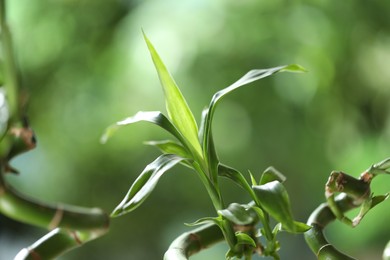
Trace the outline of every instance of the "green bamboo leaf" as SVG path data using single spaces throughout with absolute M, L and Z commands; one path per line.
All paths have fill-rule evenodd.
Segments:
M 303 233 L 311 229 L 312 227 L 308 225 L 305 223 L 297 221 L 294 221 L 295 229 L 294 227 L 294 232 L 297 233 Z
M 307 72 L 307 70 L 303 67 L 298 64 L 291 64 L 286 66 L 280 71 L 283 72 L 294 72 L 298 73 Z
M 387 194 L 383 195 L 377 196 L 371 196 L 365 200 L 364 201 L 362 204 L 361 208 L 358 215 L 353 219 L 353 226 L 357 226 L 363 218 L 368 212 L 369 211 L 377 205 L 379 204 L 388 198 L 389 195 Z
M 196 122 L 192 113 L 177 85 L 164 64 L 154 47 L 145 34 L 144 33 L 144 38 L 150 53 L 159 77 L 164 91 L 166 102 L 166 106 L 169 118 L 171 119 L 173 123 L 184 137 L 195 152 L 202 156 L 201 147 L 198 138 L 198 128 Z
M 179 155 L 179 156 L 184 158 L 188 158 L 188 159 L 192 157 L 185 147 L 184 147 L 180 144 L 177 142 L 170 140 L 164 140 L 160 141 L 148 141 L 144 143 L 147 145 L 149 145 L 157 147 L 159 150 L 166 154 L 174 154 Z
M 181 157 L 189 159 L 193 157 L 192 156 L 185 147 L 184 147 L 180 144 L 174 141 L 170 140 L 163 140 L 161 141 L 149 141 L 145 142 L 145 144 L 157 147 L 157 148 L 165 154 L 175 154 Z M 185 166 L 191 168 L 189 169 L 193 169 L 195 168 L 191 165 L 190 161 L 184 160 L 181 163 Z
M 237 203 L 233 203 L 229 205 L 227 209 L 219 210 L 218 213 L 220 215 L 227 219 L 231 222 L 237 225 L 247 225 L 256 223 L 258 220 L 257 213 L 253 210 L 252 210 L 250 206 L 242 205 Z
M 290 232 L 290 233 L 299 234 L 303 233 L 311 229 L 311 226 L 308 225 L 302 222 L 296 221 L 294 221 L 294 228 L 292 230 L 286 229 L 285 228 L 282 224 L 280 229 L 283 230 Z
M 235 233 L 237 240 L 237 244 L 246 245 L 248 245 L 254 247 L 258 246 L 256 244 L 256 243 L 252 237 L 251 237 L 247 234 L 243 232 L 237 232 Z
M 148 165 L 135 181 L 130 188 L 124 199 L 122 201 L 115 209 L 111 215 L 113 217 L 117 217 L 132 211 L 142 204 L 147 197 L 151 194 L 158 182 L 160 178 L 165 172 L 184 160 L 186 159 L 173 154 L 163 154 L 154 161 Z
M 242 174 L 237 170 L 228 166 L 219 163 L 218 168 L 218 175 L 224 177 L 231 179 L 231 180 L 246 191 L 248 192 L 252 199 L 255 203 L 258 203 L 258 198 L 256 194 L 254 192 L 252 188 Z
M 236 244 L 236 237 L 231 227 L 231 223 L 220 215 L 221 216 L 215 217 L 208 217 L 202 218 L 198 220 L 193 223 L 187 224 L 185 225 L 191 226 L 202 225 L 206 225 L 211 223 L 217 225 L 220 229 L 223 234 L 224 237 L 230 248 L 234 248 Z
M 251 174 L 253 173 L 249 171 L 249 173 L 251 181 L 252 186 L 254 186 L 258 185 L 258 184 L 253 174 Z
M 231 224 L 227 219 L 224 219 L 221 215 L 217 217 L 208 217 L 202 218 L 198 220 L 193 223 L 187 224 L 185 225 L 191 226 L 202 225 L 211 223 L 216 225 L 220 228 L 222 233 L 223 233 L 224 237 L 230 248 L 234 248 L 236 244 L 236 237 L 232 229 Z
M 380 169 L 385 170 L 389 168 L 390 168 L 390 158 L 388 158 L 384 160 L 376 164 L 375 163 L 373 167 Z
M 390 158 L 388 158 L 384 160 L 371 166 L 367 171 L 369 173 L 374 175 L 383 174 L 390 174 L 390 171 L 386 170 L 389 168 L 390 168 Z
M 204 110 L 199 133 L 200 138 L 202 145 L 204 156 L 208 161 L 210 159 L 206 156 L 210 153 L 211 148 L 210 146 L 211 132 L 211 128 L 213 116 L 217 105 L 220 100 L 228 94 L 237 89 L 243 86 L 258 80 L 272 75 L 276 73 L 285 71 L 294 72 L 303 72 L 306 70 L 304 68 L 298 65 L 292 64 L 294 65 L 289 65 L 266 69 L 258 70 L 251 70 L 237 81 L 228 87 L 217 92 L 213 97 L 208 107 Z
M 218 174 L 219 168 L 219 159 L 217 155 L 212 135 L 212 131 L 210 130 L 208 142 L 208 149 L 207 153 L 205 152 L 203 156 L 204 156 L 206 163 L 207 161 L 209 172 L 210 178 L 213 184 L 217 186 L 218 186 L 218 178 L 219 172 Z M 204 122 L 207 115 L 208 109 L 204 109 L 202 112 L 202 117 L 201 122 Z M 201 139 L 204 125 L 203 123 L 200 130 L 199 131 L 199 139 Z
M 276 239 L 276 237 L 280 230 L 281 232 L 282 228 L 282 224 L 281 223 L 277 223 L 273 229 L 272 234 L 273 234 L 275 239 Z
M 281 222 L 284 229 L 291 232 L 296 232 L 296 226 L 294 222 L 288 194 L 282 183 L 278 181 L 273 181 L 265 184 L 252 187 L 254 191 L 260 199 L 260 203 L 263 208 L 275 219 L 279 222 Z
M 276 180 L 282 183 L 283 182 L 286 180 L 286 177 L 272 166 L 270 166 L 263 172 L 261 176 L 260 183 L 261 185 Z
M 192 223 L 185 223 L 186 226 L 191 226 L 189 227 L 195 226 L 207 224 L 211 224 L 209 223 L 215 224 L 221 228 L 222 228 L 222 224 L 223 220 L 220 216 L 216 217 L 207 217 L 201 218 Z
M 386 195 L 382 195 L 374 196 L 372 198 L 371 209 L 375 207 L 377 205 L 385 200 L 387 200 L 389 197 L 389 193 L 384 194 Z
M 254 210 L 254 211 L 260 219 L 264 219 L 265 216 L 263 210 L 257 206 L 253 206 L 252 204 L 251 208 L 252 206 L 252 210 Z
M 207 155 L 207 158 L 210 174 L 211 179 L 214 185 L 218 186 L 219 164 L 219 159 L 217 155 L 215 147 L 213 138 L 211 137 L 209 140 L 209 151 Z M 210 136 L 212 136 L 212 134 L 210 131 Z
M 228 166 L 223 164 L 219 164 L 218 167 L 218 172 L 219 176 L 225 177 L 230 179 L 239 186 L 250 193 L 252 192 L 252 188 L 251 187 L 246 180 L 242 174 L 237 170 Z
M 176 137 L 179 141 L 183 141 L 183 137 L 181 135 L 175 127 L 161 112 L 157 111 L 149 111 L 145 112 L 143 111 L 139 111 L 133 116 L 120 121 L 108 127 L 105 132 L 101 138 L 101 142 L 104 143 L 121 127 L 140 122 L 144 121 L 152 123 L 157 125 L 161 127 Z

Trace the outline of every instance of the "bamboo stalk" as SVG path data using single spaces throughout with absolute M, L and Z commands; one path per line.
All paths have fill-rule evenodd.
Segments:
M 15 220 L 25 223 L 49 229 L 51 230 L 58 227 L 66 228 L 70 228 L 78 230 L 83 230 L 106 229 L 109 222 L 108 216 L 99 209 L 95 208 L 91 209 L 67 205 L 52 205 L 43 203 L 29 198 L 17 192 L 10 187 L 4 188 L 3 186 L 0 196 L 0 212 L 5 215 Z
M 164 256 L 164 260 L 184 260 L 189 259 L 190 256 L 214 244 L 223 240 L 224 238 L 220 228 L 216 225 L 212 224 L 207 224 L 188 232 L 184 233 L 174 240 L 169 247 Z
M 24 249 L 18 254 L 16 259 L 50 259 L 87 242 L 103 235 L 108 231 L 109 223 L 109 217 L 102 210 L 95 208 L 91 209 L 67 205 L 50 205 L 27 197 L 21 194 L 5 183 L 3 177 L 4 173 L 3 166 L 0 176 L 0 212 L 5 215 L 21 222 L 53 230 L 29 247 Z
M 22 249 L 16 256 L 14 260 L 20 260 L 29 259 L 33 260 L 40 259 L 53 259 L 76 247 L 81 246 L 85 241 L 80 240 L 80 237 L 77 232 L 73 232 L 65 229 L 58 228 L 53 230 L 40 239 L 29 247 Z
M 29 224 L 53 230 L 29 247 L 24 249 L 14 258 L 18 260 L 25 259 L 51 259 L 58 256 L 71 249 L 79 246 L 106 233 L 109 226 L 109 217 L 102 210 L 95 208 L 91 209 L 66 205 L 51 205 L 30 198 L 18 192 L 6 183 L 4 176 L 7 171 L 14 171 L 7 162 L 13 157 L 19 153 L 26 151 L 35 147 L 35 141 L 32 130 L 28 129 L 28 125 L 18 128 L 17 132 L 13 131 L 13 127 L 18 124 L 21 117 L 21 103 L 18 96 L 18 93 L 21 87 L 19 74 L 13 48 L 11 36 L 6 19 L 6 5 L 5 0 L 0 0 L 0 18 L 1 40 L 1 49 L 4 56 L 5 82 L 5 92 L 7 100 L 9 119 L 8 117 L 6 138 L 2 138 L 2 142 L 0 160 L 0 213 L 1 213 L 15 220 Z
M 336 219 L 336 217 L 333 213 L 329 207 L 327 203 L 323 203 L 312 213 L 308 220 L 307 224 L 313 227 L 304 234 L 306 242 L 317 257 L 318 259 L 347 260 L 353 260 L 355 259 L 339 251 L 332 245 L 328 242 L 323 233 L 324 228 L 330 223 Z M 335 200 L 337 205 L 342 212 L 345 212 L 359 206 L 355 204 L 353 199 L 345 194 L 340 194 Z

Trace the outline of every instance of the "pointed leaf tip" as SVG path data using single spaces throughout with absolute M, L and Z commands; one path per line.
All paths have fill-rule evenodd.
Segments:
M 249 84 L 253 82 L 283 71 L 292 72 L 302 72 L 306 71 L 302 66 L 295 64 L 290 64 L 292 65 L 281 66 L 265 69 L 258 69 L 249 71 L 235 82 L 229 86 L 215 93 L 208 107 L 204 110 L 202 118 L 201 126 L 199 136 L 205 153 L 211 153 L 210 140 L 212 137 L 211 130 L 212 122 L 215 110 L 218 103 L 228 94 L 239 88 Z
M 277 180 L 278 181 L 282 183 L 285 181 L 286 181 L 286 177 L 276 169 L 272 166 L 270 166 L 262 173 L 261 178 L 259 184 L 265 184 L 269 182 Z
M 117 217 L 121 216 L 123 211 L 121 208 L 116 208 L 110 215 L 110 217 L 114 218 Z
M 304 72 L 308 72 L 305 68 L 300 65 L 296 64 L 291 64 L 286 66 L 280 71 L 283 72 L 281 71 L 295 72 L 299 73 Z
M 237 244 L 246 245 L 248 245 L 254 247 L 258 246 L 256 244 L 256 243 L 252 237 L 251 237 L 247 234 L 243 232 L 236 232 L 235 235 L 237 239 Z
M 114 125 L 112 125 L 107 128 L 106 129 L 102 136 L 101 135 L 100 142 L 101 144 L 105 144 L 118 129 L 118 127 L 115 123 Z
M 196 121 L 185 99 L 175 81 L 169 72 L 156 50 L 145 34 L 143 35 L 148 48 L 164 91 L 166 107 L 169 118 L 184 138 L 191 151 L 200 156 L 202 156 L 202 152 L 198 137 L 198 129 Z
M 182 136 L 168 118 L 167 118 L 159 111 L 138 111 L 134 116 L 128 117 L 108 127 L 105 132 L 101 138 L 101 142 L 104 143 L 120 128 L 129 125 L 140 122 L 147 122 L 152 123 L 159 126 L 167 131 L 177 138 L 181 142 L 183 143 L 183 138 Z

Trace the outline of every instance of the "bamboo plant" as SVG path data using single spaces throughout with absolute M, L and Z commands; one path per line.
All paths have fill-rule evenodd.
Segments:
M 339 172 L 335 171 L 331 173 L 325 187 L 325 196 L 327 201 L 314 210 L 307 222 L 312 228 L 305 233 L 305 239 L 308 245 L 318 259 L 355 259 L 348 255 L 337 250 L 336 247 L 328 242 L 323 233 L 324 228 L 330 223 L 336 219 L 352 227 L 356 227 L 367 213 L 371 209 L 388 198 L 388 194 L 376 196 L 373 195 L 370 186 L 372 181 L 377 175 L 390 174 L 388 170 L 390 167 L 390 158 L 389 158 L 373 165 L 366 170 L 357 178 L 351 176 L 343 172 Z M 352 220 L 345 215 L 345 212 L 360 207 L 358 215 Z M 389 243 L 383 254 L 383 260 L 390 260 L 389 247 Z M 336 192 L 341 194 L 336 196 Z
M 152 192 L 159 180 L 168 170 L 177 165 L 181 164 L 195 171 L 206 189 L 216 212 L 216 216 L 205 217 L 187 225 L 192 226 L 199 225 L 200 227 L 188 234 L 184 234 L 174 242 L 165 254 L 165 259 L 185 259 L 200 249 L 206 244 L 224 239 L 230 247 L 226 255 L 226 259 L 239 258 L 251 259 L 253 253 L 278 259 L 279 243 L 276 236 L 281 230 L 293 233 L 302 233 L 310 229 L 308 225 L 294 220 L 288 194 L 283 184 L 285 177 L 271 166 L 258 178 L 250 174 L 250 182 L 237 170 L 220 162 L 213 139 L 212 130 L 213 117 L 217 106 L 224 97 L 239 88 L 258 80 L 280 72 L 304 72 L 303 68 L 298 65 L 287 65 L 268 69 L 252 70 L 228 87 L 217 92 L 212 98 L 208 107 L 203 110 L 199 129 L 191 110 L 177 85 L 150 41 L 144 33 L 144 38 L 158 74 L 165 96 L 167 116 L 159 111 L 141 111 L 132 116 L 118 122 L 108 128 L 102 138 L 103 143 L 117 130 L 121 127 L 143 121 L 152 123 L 162 128 L 171 134 L 175 139 L 156 141 L 147 142 L 161 150 L 162 154 L 147 166 L 135 181 L 122 201 L 111 214 L 112 217 L 118 217 L 130 212 L 139 207 Z M 234 203 L 226 205 L 221 192 L 220 177 L 228 178 L 239 186 L 245 191 L 252 202 L 245 204 Z M 279 223 L 271 227 L 270 217 Z M 197 242 L 193 243 L 194 237 L 195 233 Z
M 4 81 L 0 90 L 0 213 L 19 221 L 49 229 L 49 233 L 30 246 L 20 251 L 14 259 L 53 259 L 64 253 L 104 234 L 108 231 L 110 217 L 115 218 L 131 212 L 140 206 L 153 191 L 162 176 L 173 167 L 181 165 L 191 169 L 197 174 L 209 196 L 216 215 L 202 218 L 186 225 L 197 227 L 182 234 L 173 241 L 164 255 L 165 260 L 183 260 L 217 242 L 224 241 L 230 246 L 225 259 L 242 258 L 251 259 L 254 254 L 280 260 L 278 235 L 281 231 L 304 234 L 308 246 L 319 259 L 341 260 L 354 258 L 337 250 L 335 246 L 328 242 L 323 233 L 325 227 L 335 219 L 352 227 L 357 226 L 368 211 L 388 198 L 388 194 L 374 196 L 370 187 L 371 182 L 376 176 L 390 173 L 390 158 L 370 166 L 358 179 L 343 172 L 332 172 L 325 186 L 325 194 L 326 202 L 313 211 L 306 224 L 295 220 L 292 213 L 289 196 L 284 184 L 286 177 L 273 167 L 269 167 L 259 177 L 250 173 L 248 177 L 220 161 L 213 139 L 212 124 L 216 108 L 223 98 L 237 89 L 264 78 L 282 72 L 305 72 L 300 65 L 287 65 L 267 69 L 251 70 L 231 85 L 217 92 L 201 115 L 199 128 L 194 116 L 179 88 L 170 74 L 154 47 L 145 34 L 143 35 L 159 77 L 165 96 L 167 115 L 159 111 L 141 111 L 108 127 L 101 141 L 106 142 L 119 128 L 140 122 L 147 122 L 157 125 L 172 135 L 172 139 L 146 142 L 156 147 L 163 153 L 153 161 L 149 163 L 131 186 L 124 198 L 109 216 L 99 209 L 93 208 L 84 208 L 61 204 L 51 205 L 26 196 L 20 193 L 7 183 L 7 174 L 16 174 L 17 170 L 10 165 L 11 159 L 34 148 L 36 144 L 35 136 L 26 119 L 20 99 L 21 82 L 12 45 L 11 35 L 6 22 L 5 0 L 0 0 L 1 50 L 3 54 Z M 246 193 L 249 202 L 245 204 L 233 203 L 226 205 L 220 184 L 220 178 L 227 178 L 238 185 Z M 344 212 L 357 207 L 361 208 L 357 216 L 353 219 L 346 217 Z M 390 242 L 383 253 L 383 260 L 390 260 Z
M 162 85 L 166 103 L 167 117 L 159 111 L 139 112 L 132 116 L 118 122 L 108 128 L 102 138 L 103 143 L 121 127 L 144 121 L 157 125 L 171 134 L 175 139 L 146 142 L 162 151 L 162 155 L 148 165 L 131 186 L 125 197 L 112 213 L 111 217 L 118 217 L 128 213 L 140 206 L 151 193 L 164 173 L 176 165 L 181 164 L 195 171 L 206 189 L 216 212 L 216 216 L 202 218 L 187 226 L 200 226 L 183 234 L 174 240 L 164 255 L 164 259 L 169 260 L 187 259 L 192 255 L 214 243 L 225 240 L 229 247 L 226 259 L 239 258 L 251 259 L 254 253 L 279 259 L 278 251 L 280 246 L 276 236 L 281 230 L 293 233 L 304 233 L 307 244 L 319 259 L 343 260 L 353 258 L 339 251 L 326 240 L 322 230 L 335 218 L 353 227 L 359 224 L 364 215 L 375 206 L 388 198 L 389 195 L 373 196 L 370 187 L 372 179 L 379 174 L 389 174 L 390 158 L 372 166 L 357 179 L 342 172 L 332 172 L 325 186 L 326 203 L 321 204 L 312 214 L 306 224 L 294 220 L 287 191 L 284 187 L 285 176 L 272 167 L 267 168 L 258 179 L 250 173 L 250 182 L 237 170 L 220 162 L 213 139 L 212 130 L 212 121 L 217 104 L 228 94 L 239 88 L 258 80 L 280 72 L 305 72 L 300 65 L 279 66 L 274 68 L 250 71 L 231 85 L 219 91 L 213 96 L 209 105 L 203 110 L 199 129 L 192 113 L 178 87 L 150 41 L 144 33 L 145 40 Z M 251 202 L 244 204 L 233 203 L 229 205 L 225 205 L 221 192 L 219 180 L 221 177 L 228 178 L 242 188 L 247 194 Z M 361 209 L 357 217 L 350 221 L 343 213 L 360 205 Z M 389 249 L 384 251 L 384 259 L 389 260 Z M 277 224 L 271 228 L 270 218 L 276 220 Z M 339 197 L 334 195 L 340 193 Z
M 71 249 L 79 246 L 106 233 L 109 225 L 109 216 L 98 208 L 84 208 L 61 204 L 51 205 L 26 196 L 20 193 L 7 183 L 7 174 L 16 174 L 17 170 L 10 166 L 10 162 L 15 156 L 33 149 L 36 145 L 36 140 L 33 131 L 28 124 L 20 100 L 21 83 L 12 45 L 11 35 L 6 22 L 6 6 L 4 0 L 0 0 L 1 51 L 3 55 L 3 74 L 4 80 L 0 89 L 0 209 L 0 213 L 18 221 L 48 229 L 51 231 L 32 245 L 20 251 L 15 258 L 16 260 L 29 259 L 52 259 Z

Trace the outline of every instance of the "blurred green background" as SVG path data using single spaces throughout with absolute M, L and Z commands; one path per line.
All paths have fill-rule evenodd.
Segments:
M 140 110 L 160 110 L 165 112 L 163 95 L 158 78 L 142 38 L 141 29 L 148 35 L 176 80 L 197 118 L 216 91 L 227 86 L 251 69 L 298 63 L 310 72 L 303 74 L 282 74 L 254 83 L 224 99 L 216 113 L 213 132 L 221 161 L 246 173 L 248 169 L 258 176 L 266 167 L 273 165 L 288 177 L 287 185 L 296 218 L 304 222 L 310 214 L 324 199 L 324 185 L 331 170 L 341 170 L 356 176 L 372 164 L 390 156 L 390 84 L 390 2 L 378 0 L 366 1 L 284 0 L 256 0 L 226 1 L 187 0 L 177 1 L 157 0 L 141 1 L 119 0 L 8 0 L 8 13 L 24 83 L 30 96 L 27 112 L 38 139 L 37 149 L 15 159 L 12 164 L 22 172 L 19 176 L 7 176 L 7 180 L 25 194 L 46 201 L 100 207 L 109 212 L 119 203 L 144 166 L 160 154 L 154 148 L 142 145 L 143 141 L 163 139 L 168 135 L 153 125 L 141 123 L 121 130 L 105 145 L 99 144 L 99 138 L 107 126 Z M 204 216 L 214 216 L 211 202 L 196 175 L 184 167 L 177 167 L 163 178 L 150 198 L 133 213 L 112 220 L 111 229 L 107 235 L 65 255 L 59 259 L 160 259 L 171 241 L 182 232 L 189 229 L 182 224 Z M 327 230 L 328 237 L 340 248 L 361 259 L 379 259 L 384 246 L 390 238 L 389 202 L 385 202 L 367 215 L 359 227 L 353 229 L 334 223 Z M 2 216 L 0 220 L 0 259 L 11 259 L 20 249 L 34 242 L 48 231 L 15 222 Z M 281 234 L 281 259 L 315 259 L 304 243 L 303 236 Z M 222 180 L 223 192 L 229 202 L 246 202 L 250 199 L 230 181 Z M 193 259 L 223 259 L 227 246 L 222 245 L 202 253 Z M 382 176 L 374 181 L 373 191 L 379 195 L 390 190 L 388 177 Z

